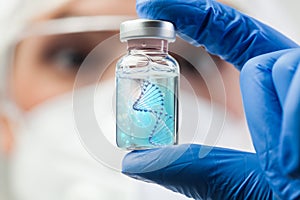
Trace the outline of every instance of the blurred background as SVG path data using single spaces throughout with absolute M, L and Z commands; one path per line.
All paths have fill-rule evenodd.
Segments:
M 74 132 L 74 122 L 69 119 L 71 108 L 70 93 L 73 87 L 77 71 L 86 56 L 97 44 L 118 32 L 119 23 L 126 18 L 135 18 L 135 0 L 24 0 L 0 0 L 0 30 L 1 34 L 0 51 L 0 187 L 0 200 L 83 199 L 187 199 L 182 196 L 168 191 L 160 187 L 132 180 L 99 164 L 83 148 Z M 229 64 L 214 58 L 223 79 L 226 99 L 222 96 L 215 98 L 221 111 L 225 108 L 230 114 L 226 116 L 223 134 L 216 145 L 249 151 L 253 151 L 250 137 L 245 126 L 241 104 L 238 82 L 238 72 L 232 68 L 227 68 Z M 281 1 L 277 0 L 228 0 L 222 1 L 262 21 L 278 30 L 299 43 L 300 41 L 299 12 L 300 2 L 296 0 Z M 184 66 L 182 72 L 192 86 L 198 99 L 199 109 L 209 114 L 208 108 L 212 105 L 203 78 L 195 76 L 194 71 Z M 79 20 L 82 30 L 78 29 L 76 21 L 74 26 L 67 26 L 66 22 L 59 24 L 43 23 L 55 19 L 62 19 L 82 16 L 120 16 L 115 18 L 100 18 L 104 21 L 89 21 Z M 108 85 L 113 81 L 114 65 L 105 71 L 103 81 Z M 202 143 L 204 138 L 199 138 L 194 141 Z M 192 112 L 191 108 L 186 108 L 186 112 Z M 61 32 L 57 32 L 55 28 L 61 28 Z M 180 61 L 183 66 L 189 64 Z M 204 86 L 198 88 L 199 82 Z M 47 25 L 41 28 L 40 23 Z M 200 56 L 202 61 L 207 59 Z M 231 142 L 234 137 L 235 143 Z

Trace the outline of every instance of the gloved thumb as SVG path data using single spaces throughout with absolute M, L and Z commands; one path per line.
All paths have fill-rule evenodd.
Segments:
M 139 151 L 134 151 L 126 155 L 123 161 L 123 173 L 136 179 L 148 182 L 152 182 L 163 186 L 175 192 L 178 192 L 195 199 L 206 199 L 210 198 L 215 199 L 270 199 L 273 193 L 265 179 L 258 162 L 257 158 L 255 154 L 220 148 L 214 148 L 198 145 L 180 145 L 163 148 Z M 207 148 L 212 151 L 203 158 L 199 158 L 199 153 L 202 148 Z

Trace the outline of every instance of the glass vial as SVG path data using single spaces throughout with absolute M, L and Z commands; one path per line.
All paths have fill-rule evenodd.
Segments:
M 120 38 L 122 42 L 127 42 L 127 54 L 120 59 L 117 64 L 116 69 L 116 138 L 118 147 L 129 150 L 138 149 L 144 149 L 177 144 L 178 114 L 178 95 L 179 73 L 179 66 L 175 59 L 168 54 L 168 43 L 175 41 L 175 33 L 173 24 L 164 21 L 139 19 L 123 22 L 120 26 Z

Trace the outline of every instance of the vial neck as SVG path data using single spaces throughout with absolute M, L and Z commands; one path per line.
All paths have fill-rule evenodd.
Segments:
M 128 40 L 128 44 L 127 48 L 130 54 L 145 54 L 150 56 L 153 55 L 166 55 L 168 52 L 168 41 L 163 39 L 153 39 L 146 38 L 142 39 L 136 39 Z

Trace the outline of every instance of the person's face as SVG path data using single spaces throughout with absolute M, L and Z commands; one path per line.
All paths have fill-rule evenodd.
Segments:
M 92 49 L 102 41 L 117 33 L 114 31 L 109 31 L 105 32 L 93 32 L 70 34 L 66 34 L 47 36 L 38 36 L 27 38 L 22 41 L 17 45 L 16 49 L 12 74 L 10 81 L 10 92 L 18 106 L 24 110 L 28 110 L 52 97 L 65 93 L 72 90 L 77 72 L 85 57 L 89 54 Z M 100 1 L 96 0 L 78 0 L 72 1 L 60 8 L 52 12 L 48 13 L 33 20 L 33 23 L 56 18 L 62 18 L 72 16 L 109 15 L 135 15 L 135 0 L 111 0 L 113 1 L 104 0 Z M 112 77 L 114 69 L 111 67 L 106 73 L 106 77 Z

